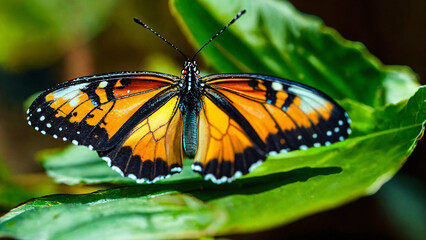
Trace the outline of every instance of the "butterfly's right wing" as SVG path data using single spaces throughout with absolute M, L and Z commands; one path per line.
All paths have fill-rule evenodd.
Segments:
M 193 162 L 193 170 L 201 173 L 206 179 L 210 179 L 216 183 L 230 182 L 235 178 L 251 171 L 265 160 L 267 155 L 273 155 L 299 149 L 304 150 L 310 147 L 328 146 L 332 143 L 346 139 L 350 132 L 350 120 L 344 109 L 324 93 L 312 88 L 292 81 L 270 76 L 251 74 L 218 74 L 204 77 L 200 79 L 205 86 L 205 93 L 202 100 L 203 108 L 199 117 L 199 138 L 198 151 Z

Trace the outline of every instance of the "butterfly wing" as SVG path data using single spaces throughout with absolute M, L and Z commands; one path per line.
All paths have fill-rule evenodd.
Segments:
M 204 109 L 200 112 L 199 125 L 199 140 L 198 151 L 193 164 L 193 169 L 217 183 L 228 181 L 247 173 L 263 162 L 268 154 L 273 155 L 299 149 L 304 150 L 310 147 L 319 147 L 346 139 L 350 131 L 349 125 L 350 121 L 345 111 L 338 104 L 325 94 L 317 90 L 301 84 L 279 78 L 262 75 L 248 74 L 219 74 L 205 77 L 200 79 L 205 85 L 205 95 L 203 101 Z
M 151 183 L 166 178 L 175 173 L 181 172 L 183 155 L 182 144 L 182 114 L 178 107 L 179 97 L 175 92 L 171 92 L 174 96 L 170 99 L 162 106 L 134 127 L 131 132 L 126 135 L 119 144 L 107 151 L 100 151 L 99 154 L 115 170 L 124 176 L 130 177 L 140 183 L 146 182 Z
M 135 178 L 149 181 L 159 176 L 166 176 L 171 173 L 171 169 L 181 166 L 182 154 L 177 151 L 155 149 L 151 151 L 156 154 L 147 156 L 143 154 L 144 149 L 139 148 L 140 144 L 132 145 L 137 137 L 141 137 L 142 130 L 147 126 L 152 129 L 144 133 L 151 137 L 149 141 L 156 141 L 161 138 L 157 136 L 160 131 L 166 140 L 170 142 L 180 141 L 179 131 L 165 131 L 157 124 L 174 126 L 178 129 L 180 113 L 169 111 L 170 105 L 177 102 L 178 91 L 176 91 L 178 78 L 170 75 L 146 72 L 124 72 L 79 78 L 66 82 L 44 92 L 33 102 L 28 111 L 28 123 L 43 134 L 49 134 L 56 138 L 68 140 L 77 145 L 83 145 L 98 151 L 100 155 L 104 157 L 115 170 Z M 153 127 L 151 123 L 143 125 L 149 116 L 163 116 Z M 166 162 L 170 158 L 175 162 Z M 149 161 L 155 164 L 150 167 Z M 161 165 L 161 172 L 157 169 Z M 161 144 L 155 145 L 165 145 L 160 140 Z

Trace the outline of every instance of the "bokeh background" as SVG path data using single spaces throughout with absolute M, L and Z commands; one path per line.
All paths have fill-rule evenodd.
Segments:
M 134 70 L 161 71 L 178 75 L 183 61 L 182 56 L 152 34 L 134 23 L 132 17 L 139 17 L 190 56 L 195 51 L 186 39 L 169 10 L 167 0 L 147 1 L 126 0 L 120 1 L 74 1 L 70 5 L 68 1 L 50 0 L 24 0 L 14 1 L 0 0 L 0 172 L 31 190 L 35 184 L 43 184 L 50 181 L 36 160 L 36 153 L 42 149 L 66 146 L 64 143 L 38 133 L 26 124 L 25 101 L 32 95 L 56 84 L 80 76 L 112 72 Z M 426 204 L 425 179 L 426 161 L 425 140 L 422 140 L 399 173 L 374 196 L 366 197 L 336 209 L 314 215 L 274 230 L 248 235 L 225 236 L 232 239 L 259 239 L 263 238 L 278 239 L 316 239 L 320 238 L 371 239 L 422 239 L 426 234 Z M 373 1 L 365 0 L 348 1 L 334 0 L 292 0 L 295 7 L 300 11 L 321 17 L 326 25 L 334 28 L 347 39 L 364 43 L 369 51 L 387 65 L 409 65 L 420 77 L 421 84 L 425 84 L 426 68 L 426 2 L 417 0 L 377 0 Z M 66 187 L 41 189 L 38 194 L 61 192 L 76 192 Z M 200 57 L 200 69 L 211 70 Z M 9 209 L 2 207 L 0 215 Z

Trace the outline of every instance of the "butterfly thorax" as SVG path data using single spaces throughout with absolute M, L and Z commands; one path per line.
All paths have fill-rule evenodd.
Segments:
M 183 128 L 183 148 L 187 156 L 191 158 L 195 156 L 197 149 L 198 134 L 197 129 L 197 124 L 198 114 L 201 109 L 201 105 L 202 87 L 199 81 L 199 72 L 195 61 L 186 61 L 182 73 L 181 79 L 179 83 L 180 91 L 180 97 L 179 108 L 182 113 L 184 117 Z

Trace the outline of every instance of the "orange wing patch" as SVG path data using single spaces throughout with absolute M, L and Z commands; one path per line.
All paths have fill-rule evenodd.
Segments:
M 193 170 L 199 172 L 207 179 L 209 179 L 216 183 L 229 182 L 235 178 L 247 173 L 255 163 L 259 164 L 264 158 L 264 153 L 256 146 L 252 142 L 240 125 L 208 98 L 204 96 L 203 101 L 203 108 L 199 115 L 199 132 L 198 149 L 192 167 Z
M 151 183 L 168 177 L 172 174 L 182 171 L 182 158 L 183 152 L 182 147 L 182 113 L 177 109 L 178 97 L 176 96 L 170 100 L 163 106 L 139 123 L 123 141 L 111 150 L 107 152 L 101 152 L 100 154 L 109 164 L 115 170 L 124 176 L 134 179 L 139 183 L 147 182 Z

